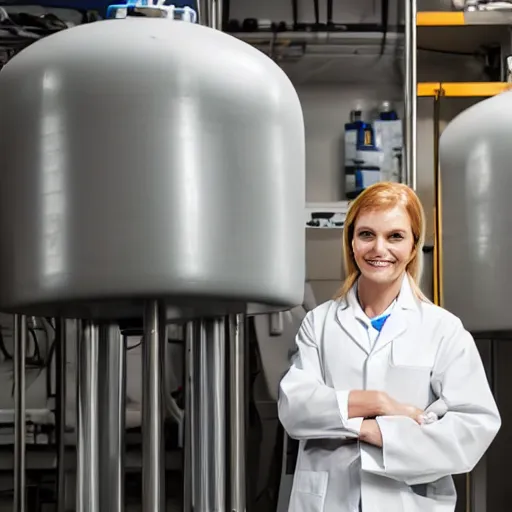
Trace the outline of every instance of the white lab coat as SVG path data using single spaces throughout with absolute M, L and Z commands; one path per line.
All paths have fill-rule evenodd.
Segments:
M 345 300 L 326 302 L 308 313 L 296 338 L 298 350 L 291 368 L 280 383 L 279 417 L 289 436 L 301 441 L 290 504 L 289 512 L 358 512 L 362 503 L 362 512 L 454 512 L 456 495 L 451 475 L 469 472 L 484 454 L 500 428 L 501 422 L 474 340 L 457 317 L 437 306 L 417 300 L 406 276 L 395 307 L 372 348 L 356 317 L 359 306 L 353 289 Z M 357 441 L 363 418 L 348 418 L 348 393 L 354 389 L 383 390 L 395 399 L 425 409 L 432 407 L 441 418 L 436 422 L 421 426 L 408 417 L 377 417 L 383 440 L 383 449 Z

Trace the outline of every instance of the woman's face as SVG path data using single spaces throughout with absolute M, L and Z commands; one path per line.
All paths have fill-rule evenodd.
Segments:
M 392 208 L 383 210 L 379 209 L 363 211 L 356 217 L 352 247 L 356 263 L 363 277 L 371 282 L 378 284 L 385 284 L 394 282 L 403 274 L 413 254 L 414 240 L 409 215 L 401 205 Z

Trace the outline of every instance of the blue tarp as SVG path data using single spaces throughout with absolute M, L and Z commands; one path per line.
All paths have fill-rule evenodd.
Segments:
M 97 10 L 103 15 L 104 15 L 108 6 L 112 4 L 121 4 L 126 3 L 126 0 L 32 0 L 34 1 L 26 0 L 19 1 L 13 0 L 4 1 L 0 0 L 0 5 L 39 5 L 47 7 L 69 8 L 83 10 Z M 165 4 L 172 4 L 178 7 L 183 7 L 188 6 L 194 8 L 196 7 L 196 0 L 167 0 Z

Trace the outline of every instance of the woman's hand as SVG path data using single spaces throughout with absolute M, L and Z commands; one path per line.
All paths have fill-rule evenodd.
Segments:
M 411 405 L 401 403 L 395 400 L 385 393 L 384 392 L 383 401 L 383 411 L 382 416 L 405 416 L 410 418 L 420 424 L 422 423 L 421 415 L 422 416 L 424 412 L 416 407 Z
M 376 420 L 371 419 L 365 420 L 362 423 L 359 436 L 360 441 L 369 444 L 379 447 L 383 447 L 383 442 L 382 435 L 380 429 Z
M 378 416 L 406 416 L 411 418 L 419 424 L 421 421 L 420 417 L 423 413 L 423 411 L 413 406 L 400 403 L 390 397 L 387 393 L 382 391 L 360 390 L 354 390 L 349 393 L 348 408 L 349 418 L 359 417 L 368 418 L 374 418 Z

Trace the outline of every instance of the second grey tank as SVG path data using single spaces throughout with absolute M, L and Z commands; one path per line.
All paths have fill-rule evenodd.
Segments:
M 512 288 L 511 258 L 512 250 L 512 206 L 510 200 L 512 188 L 512 118 L 508 113 L 512 111 L 512 92 L 507 92 L 481 102 L 464 111 L 447 126 L 442 135 L 440 143 L 440 158 L 442 182 L 442 243 L 444 305 L 461 318 L 467 328 L 473 331 L 489 331 L 508 330 L 512 328 L 512 319 L 510 295 Z
M 133 18 L 92 23 L 66 30 L 35 43 L 13 58 L 0 74 L 0 308 L 31 313 L 70 316 L 112 316 L 111 304 L 117 303 L 116 314 L 133 314 L 129 307 L 139 299 L 167 297 L 171 304 L 257 303 L 288 307 L 302 303 L 305 274 L 305 237 L 303 217 L 305 202 L 305 160 L 303 116 L 298 96 L 284 72 L 260 51 L 226 34 L 200 25 L 163 19 Z

